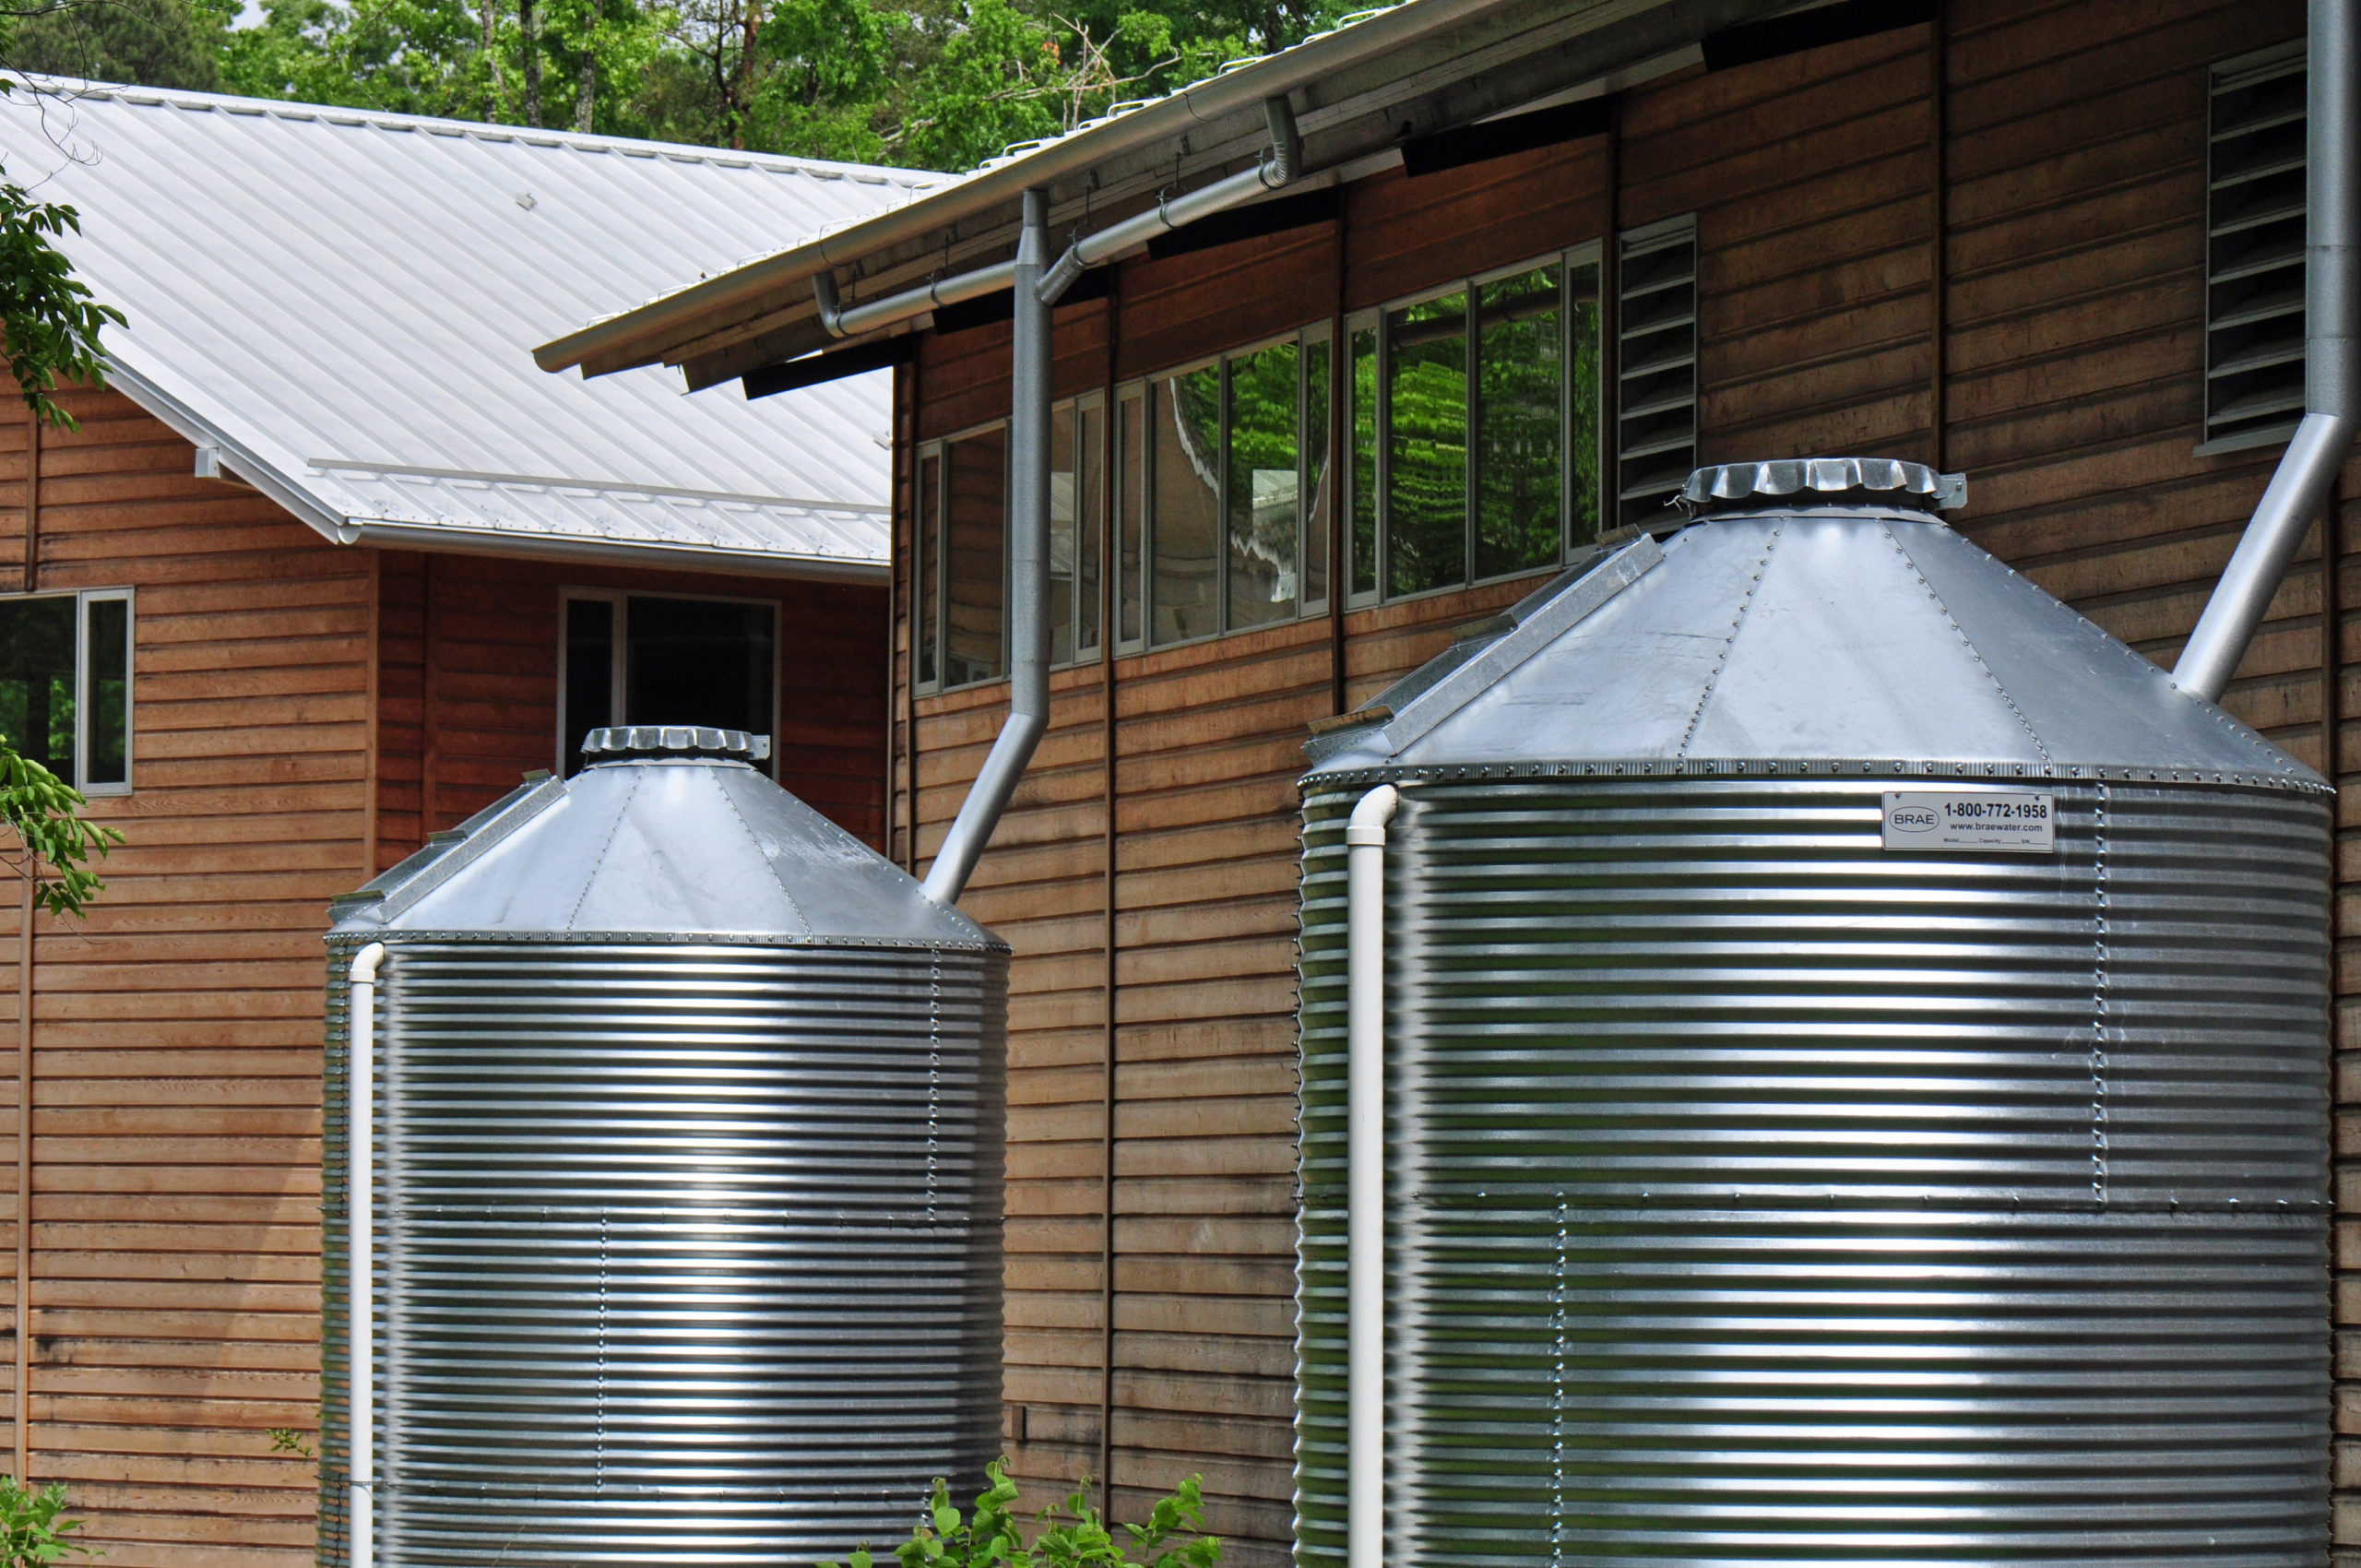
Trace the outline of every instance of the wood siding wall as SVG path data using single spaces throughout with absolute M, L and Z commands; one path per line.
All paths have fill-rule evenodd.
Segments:
M 62 1481 L 112 1568 L 296 1568 L 312 1561 L 316 1484 L 308 1460 L 270 1452 L 269 1428 L 313 1429 L 317 1420 L 322 958 L 326 903 L 553 757 L 557 598 L 560 584 L 774 599 L 782 605 L 781 737 L 787 784 L 851 830 L 878 840 L 884 804 L 884 590 L 337 549 L 246 488 L 192 478 L 192 447 L 121 396 L 73 396 L 81 433 L 42 432 L 33 494 L 24 419 L 0 419 L 0 594 L 24 583 L 28 513 L 32 514 L 38 588 L 135 588 L 135 792 L 90 807 L 128 839 L 103 867 L 108 886 L 86 921 L 36 921 L 29 1466 L 32 1482 Z M 16 1470 L 18 901 L 7 893 L 0 922 L 0 1472 Z
M 2200 458 L 2206 67 L 2303 30 L 2295 0 L 2165 0 L 2135 8 L 2084 0 L 1983 0 L 1951 6 L 1940 43 L 1926 25 L 1715 74 L 1694 70 L 1623 93 L 1614 160 L 1603 137 L 1418 181 L 1383 173 L 1350 186 L 1341 223 L 1118 270 L 1111 301 L 1058 313 L 1062 397 L 1556 247 L 1694 210 L 1700 240 L 1703 460 L 1845 450 L 1928 457 L 1940 396 L 1942 460 L 1972 474 L 1965 532 L 2153 658 L 2169 665 L 2267 479 L 2276 449 Z M 1528 579 L 1122 659 L 1053 677 L 1053 726 L 966 903 L 1014 944 L 1006 1401 L 1014 1468 L 1033 1493 L 1111 1470 L 1117 1514 L 1199 1470 L 1233 1562 L 1267 1568 L 1286 1556 L 1290 1494 L 1296 792 L 1304 722 L 1360 700 L 1531 584 Z M 919 698 L 896 685 L 896 849 L 924 870 L 1004 713 L 1004 686 Z M 2227 702 L 2307 762 L 2324 757 L 2323 678 L 2319 553 L 2307 546 Z M 1007 330 L 999 327 L 927 339 L 902 385 L 906 441 L 1005 416 Z M 2340 1405 L 2338 1540 L 2361 1548 L 2361 1220 L 2346 1220 L 2339 1241 Z M 2361 1103 L 2361 1016 L 2340 1013 L 2340 1103 Z M 908 680 L 907 582 L 896 616 L 896 683 Z M 2361 569 L 2344 553 L 2336 606 L 2361 602 Z M 2361 640 L 2343 613 L 2336 691 Z M 2361 980 L 2351 944 L 2340 948 L 2340 995 Z M 2340 1202 L 2361 1213 L 2361 1184 L 2340 1173 Z M 2361 1172 L 2361 1130 L 2342 1136 Z M 897 550 L 908 559 L 907 485 Z
M 380 667 L 378 699 L 377 861 L 382 870 L 422 845 L 424 833 L 447 829 L 515 787 L 524 772 L 555 766 L 562 589 L 574 587 L 771 600 L 779 606 L 778 728 L 774 742 L 781 785 L 876 848 L 884 846 L 886 755 L 885 588 L 419 552 L 386 552 L 379 578 Z
M 192 478 L 192 448 L 119 395 L 72 396 L 81 433 L 42 432 L 39 459 L 38 588 L 136 588 L 135 794 L 95 802 L 89 814 L 125 832 L 87 921 L 36 921 L 29 1477 L 64 1483 L 112 1568 L 293 1568 L 310 1562 L 315 1484 L 307 1461 L 271 1454 L 266 1430 L 316 1421 L 322 909 L 361 873 L 364 851 L 369 558 L 332 548 L 250 490 Z M 26 425 L 19 416 L 0 429 L 0 588 L 18 588 L 24 547 Z M 13 932 L 0 950 L 6 1100 L 14 1105 L 18 950 Z M 0 1178 L 17 1193 L 13 1110 Z M 0 1268 L 13 1276 L 13 1231 L 0 1230 Z M 14 1301 L 0 1363 L 14 1360 Z

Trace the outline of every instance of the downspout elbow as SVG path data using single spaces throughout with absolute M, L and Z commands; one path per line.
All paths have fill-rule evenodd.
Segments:
M 823 328 L 833 338 L 841 339 L 847 336 L 842 322 L 844 313 L 833 271 L 824 267 L 813 279 L 817 317 Z
M 1301 164 L 1301 145 L 1299 130 L 1287 99 L 1282 93 L 1264 100 L 1264 110 L 1273 145 L 1270 159 L 1263 165 L 1263 184 L 1274 190 L 1283 187 L 1298 176 Z

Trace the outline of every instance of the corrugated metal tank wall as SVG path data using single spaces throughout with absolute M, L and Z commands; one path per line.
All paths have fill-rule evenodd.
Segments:
M 1347 1449 L 1345 814 L 1379 781 L 1402 790 L 1386 850 L 1386 1562 L 2322 1564 L 2328 1475 L 2326 791 L 2306 772 L 2138 660 L 1928 517 L 1708 520 L 1492 685 L 1407 744 L 1382 738 L 1449 671 L 1416 678 L 1305 782 L 1298 1561 L 1344 1562 Z M 1896 852 L 1881 832 L 1887 791 L 1947 784 L 2046 793 L 2056 802 L 2052 853 Z M 1983 721 L 1964 707 L 1906 711 L 1964 644 L 2023 754 L 1939 757 L 1915 723 L 1957 742 Z M 1882 572 L 1899 552 L 1929 613 L 1924 664 L 1864 606 L 1857 564 Z M 1762 707 L 1773 648 L 1809 649 L 1787 719 Z M 2075 683 L 2097 683 L 2120 731 L 2061 723 Z M 1716 723 L 1762 747 L 1755 758 L 1695 754 Z M 1701 627 L 1696 668 L 1659 632 Z M 1636 715 L 1654 710 L 1679 740 L 1657 747 Z M 1864 695 L 1890 666 L 1892 710 Z
M 906 1534 L 934 1475 L 976 1479 L 997 1447 L 1000 1404 L 1000 1243 L 1006 949 L 963 918 L 922 904 L 908 879 L 740 764 L 649 757 L 589 768 L 466 867 L 377 926 L 348 914 L 331 941 L 322 1562 L 343 1564 L 347 1404 L 345 1123 L 350 956 L 368 940 L 385 941 L 376 1018 L 376 1562 L 386 1565 L 800 1562 Z M 533 802 L 513 798 L 469 826 L 488 837 Z M 621 909 L 636 909 L 640 932 L 594 929 Z M 407 881 L 398 868 L 371 907 L 382 915 Z M 751 884 L 718 865 L 720 857 L 759 868 Z M 647 879 L 686 878 L 685 900 Z

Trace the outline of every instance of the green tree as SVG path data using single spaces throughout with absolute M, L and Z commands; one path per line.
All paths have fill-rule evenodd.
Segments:
M 77 276 L 58 243 L 67 232 L 79 233 L 79 215 L 71 206 L 35 201 L 22 186 L 6 181 L 0 168 L 0 342 L 5 342 L 10 371 L 33 417 L 69 430 L 79 427 L 72 415 L 52 396 L 61 385 L 77 383 L 101 390 L 105 384 L 101 333 L 107 325 L 124 325 L 122 312 L 99 301 Z M 0 96 L 18 86 L 0 77 Z M 0 34 L 0 60 L 7 57 L 5 34 Z
M 20 18 L 8 64 L 20 70 L 111 82 L 126 82 L 202 90 L 218 90 L 222 81 L 220 57 L 235 6 L 188 0 L 82 0 L 74 4 L 44 6 Z

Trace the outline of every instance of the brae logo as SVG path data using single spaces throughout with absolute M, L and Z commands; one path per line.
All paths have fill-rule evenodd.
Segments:
M 1916 805 L 1898 805 L 1886 814 L 1887 824 L 1897 832 L 1909 833 L 1921 833 L 1932 831 L 1939 826 L 1938 814 L 1932 808 Z

